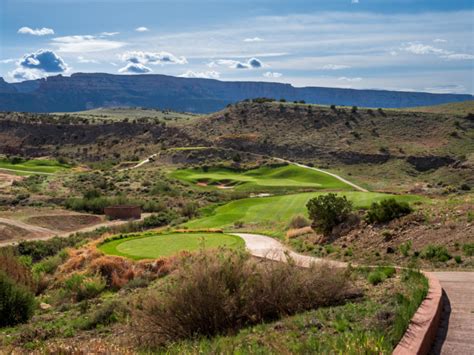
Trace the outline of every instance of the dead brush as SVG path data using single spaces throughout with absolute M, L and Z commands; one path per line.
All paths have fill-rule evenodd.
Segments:
M 341 303 L 354 294 L 348 272 L 325 265 L 316 265 L 306 269 L 298 267 L 292 263 L 263 262 L 252 259 L 246 253 L 231 251 L 216 253 L 203 251 L 182 260 L 176 270 L 159 289 L 151 290 L 138 300 L 133 313 L 132 329 L 139 344 L 154 348 L 160 347 L 172 342 L 202 336 L 207 337 L 234 332 L 243 327 L 273 320 L 307 310 Z
M 9 248 L 2 248 L 0 251 L 0 272 L 4 272 L 8 277 L 17 283 L 24 286 L 30 290 L 35 291 L 36 287 L 36 283 L 31 272 L 29 268 L 21 262 Z
M 306 227 L 294 229 L 289 229 L 286 234 L 286 236 L 288 239 L 295 238 L 300 236 L 314 233 L 314 230 L 309 226 Z

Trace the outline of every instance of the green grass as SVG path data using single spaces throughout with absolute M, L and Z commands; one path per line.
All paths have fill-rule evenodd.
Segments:
M 211 215 L 188 222 L 186 226 L 190 228 L 231 228 L 236 221 L 240 221 L 247 225 L 256 225 L 259 230 L 283 231 L 288 224 L 292 216 L 299 214 L 303 214 L 307 216 L 306 204 L 309 199 L 321 195 L 321 192 L 313 192 L 309 193 L 305 193 L 277 196 L 257 198 L 249 198 L 233 201 L 224 205 L 216 207 Z M 413 202 L 422 200 L 421 197 L 413 195 L 393 195 L 371 192 L 367 193 L 361 192 L 343 192 L 338 195 L 344 195 L 351 200 L 356 208 L 368 208 L 372 202 L 380 201 L 387 198 L 392 197 L 399 201 Z
M 136 260 L 157 258 L 170 256 L 178 253 L 182 251 L 195 251 L 204 248 L 214 249 L 219 247 L 236 248 L 244 248 L 245 244 L 243 240 L 236 236 L 219 233 L 176 233 L 162 234 L 149 232 L 147 233 L 137 234 L 123 238 L 113 239 L 99 246 L 100 250 L 107 254 L 122 256 Z
M 337 179 L 329 175 L 313 170 L 291 165 L 277 167 L 270 167 L 266 166 L 254 169 L 243 171 L 239 171 L 223 168 L 209 168 L 206 172 L 202 168 L 174 170 L 170 175 L 174 177 L 195 184 L 199 182 L 214 186 L 218 185 L 233 186 L 234 190 L 241 191 L 273 191 L 277 190 L 314 189 L 341 190 L 352 190 L 352 187 Z
M 0 159 L 0 169 L 4 169 L 13 170 L 21 174 L 22 173 L 29 174 L 27 173 L 46 174 L 53 174 L 70 168 L 70 165 L 66 164 L 59 163 L 58 161 L 54 160 L 39 159 L 27 160 L 17 164 L 12 164 L 9 160 L 5 159 Z

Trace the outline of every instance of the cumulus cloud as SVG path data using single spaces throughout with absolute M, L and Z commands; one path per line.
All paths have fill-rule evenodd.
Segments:
M 29 27 L 21 27 L 17 32 L 17 33 L 22 34 L 27 34 L 37 36 L 53 35 L 54 34 L 54 30 L 50 28 L 44 28 L 46 27 L 41 28 L 33 29 Z
M 129 63 L 124 67 L 119 69 L 118 72 L 124 74 L 145 74 L 151 72 L 152 70 L 144 65 L 139 63 Z
M 146 32 L 150 30 L 146 27 L 142 26 L 137 28 L 136 27 L 135 31 L 140 32 Z
M 336 80 L 348 82 L 358 82 L 362 81 L 362 78 L 360 77 L 340 77 Z
M 184 73 L 180 75 L 179 76 L 179 77 L 192 78 L 198 78 L 215 79 L 219 79 L 220 75 L 220 73 L 216 71 L 194 72 L 196 71 L 194 71 L 189 70 Z
M 63 73 L 69 71 L 69 68 L 62 58 L 53 51 L 41 49 L 33 53 L 26 54 L 16 62 L 17 68 L 7 74 L 14 81 L 32 80 L 45 77 L 52 73 Z
M 251 38 L 246 38 L 245 37 L 244 42 L 260 42 L 265 41 L 261 38 L 259 37 L 255 37 Z
M 283 74 L 278 72 L 271 72 L 269 71 L 264 73 L 263 72 L 263 76 L 269 78 L 277 78 L 282 77 Z
M 212 67 L 219 66 L 219 65 L 226 66 L 232 69 L 256 69 L 261 68 L 265 65 L 259 59 L 255 58 L 251 58 L 245 62 L 235 61 L 237 60 L 224 59 L 220 59 L 209 63 L 208 66 L 212 68 Z
M 11 58 L 7 58 L 9 59 L 4 59 L 0 60 L 0 64 L 7 64 L 11 63 L 15 61 L 15 59 Z
M 338 70 L 347 69 L 351 67 L 347 65 L 331 64 L 327 64 L 322 66 L 318 69 L 325 70 Z
M 132 51 L 128 51 L 120 55 L 121 60 L 127 62 L 138 64 L 174 64 L 187 64 L 187 60 L 184 56 L 178 57 L 170 53 L 162 51 L 160 52 L 154 52 Z
M 34 69 L 43 71 L 47 73 L 57 73 L 67 71 L 68 67 L 61 57 L 54 52 L 50 50 L 45 50 L 41 49 L 36 52 L 30 54 L 26 54 L 18 63 L 19 66 L 25 68 L 30 69 Z
M 423 43 L 410 42 L 403 46 L 402 46 L 401 50 L 414 54 L 419 55 L 434 55 L 444 59 L 451 60 L 470 60 L 474 59 L 474 55 L 465 53 L 458 53 L 429 45 L 421 44 Z
M 70 53 L 79 53 L 94 52 L 111 50 L 116 49 L 123 47 L 127 43 L 105 39 L 99 36 L 87 35 L 75 35 L 71 36 L 56 37 L 52 39 L 52 45 L 56 46 L 59 52 Z

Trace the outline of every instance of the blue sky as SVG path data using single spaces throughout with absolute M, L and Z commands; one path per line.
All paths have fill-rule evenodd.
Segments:
M 268 0 L 214 0 L 210 1 L 184 0 L 127 1 L 123 0 L 0 0 L 0 75 L 10 82 L 61 74 L 66 75 L 76 72 L 104 72 L 118 74 L 162 74 L 190 77 L 203 77 L 226 80 L 278 81 L 300 86 L 320 86 L 464 93 L 474 93 L 474 7 L 472 1 L 438 0 L 294 0 L 290 1 Z

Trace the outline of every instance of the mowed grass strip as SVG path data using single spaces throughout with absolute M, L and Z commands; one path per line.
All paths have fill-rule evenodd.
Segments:
M 135 260 L 146 259 L 152 259 L 174 255 L 182 251 L 187 251 L 192 252 L 202 248 L 209 249 L 215 249 L 221 247 L 236 249 L 245 248 L 245 242 L 240 238 L 236 236 L 219 233 L 171 233 L 167 234 L 151 233 L 146 233 L 142 236 L 132 236 L 128 238 L 118 239 L 112 240 L 99 246 L 99 249 L 106 254 L 122 256 Z
M 283 230 L 294 215 L 301 214 L 307 215 L 306 204 L 311 198 L 318 196 L 325 193 L 319 192 L 304 193 L 269 197 L 253 198 L 248 198 L 234 201 L 218 207 L 213 211 L 212 215 L 188 222 L 186 226 L 190 228 L 231 228 L 238 221 L 248 224 L 257 225 L 268 227 L 273 230 Z M 384 199 L 392 197 L 399 201 L 405 201 L 410 203 L 422 200 L 421 197 L 414 195 L 394 195 L 371 192 L 342 192 L 337 195 L 343 195 L 353 202 L 355 208 L 365 208 L 369 207 L 371 203 L 380 201 Z
M 193 184 L 202 183 L 206 183 L 209 185 L 218 185 L 233 186 L 235 190 L 242 191 L 276 190 L 279 189 L 296 189 L 305 188 L 335 190 L 353 190 L 352 187 L 337 179 L 331 176 L 321 172 L 292 165 L 277 167 L 272 167 L 266 166 L 245 171 L 240 171 L 223 168 L 210 168 L 205 170 L 201 168 L 175 170 L 170 174 L 174 177 L 186 181 Z
M 69 169 L 71 167 L 67 164 L 62 164 L 55 160 L 37 159 L 23 161 L 19 163 L 15 164 L 6 159 L 0 159 L 0 169 L 5 169 L 17 171 L 20 173 L 39 173 L 52 174 L 61 171 Z

